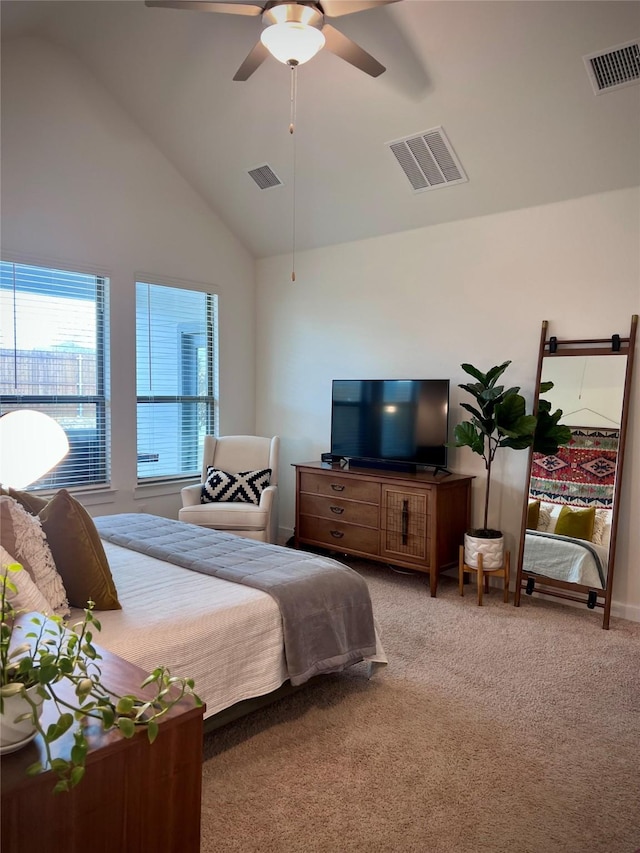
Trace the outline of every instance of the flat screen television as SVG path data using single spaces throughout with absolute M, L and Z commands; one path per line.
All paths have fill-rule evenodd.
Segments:
M 332 380 L 331 455 L 348 458 L 352 464 L 397 468 L 408 470 L 421 466 L 446 469 L 447 453 L 449 394 L 449 380 L 442 379 L 394 380 Z

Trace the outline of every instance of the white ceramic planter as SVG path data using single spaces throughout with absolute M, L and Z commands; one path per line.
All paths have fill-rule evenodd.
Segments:
M 33 721 L 29 718 L 15 722 L 20 716 L 31 711 L 31 706 L 22 695 L 5 697 L 3 701 L 3 712 L 0 716 L 0 755 L 17 750 L 31 741 L 37 734 Z M 37 686 L 33 686 L 27 689 L 27 693 L 38 706 L 38 717 L 42 709 L 42 698 L 36 695 Z
M 483 566 L 484 569 L 497 569 L 502 567 L 504 563 L 504 537 L 491 539 L 475 537 L 465 533 L 465 564 L 473 568 L 477 568 L 478 564 L 478 554 L 482 552 Z

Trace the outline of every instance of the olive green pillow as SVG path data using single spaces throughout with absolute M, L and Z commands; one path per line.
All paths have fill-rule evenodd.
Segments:
M 533 500 L 528 503 L 527 521 L 526 528 L 532 530 L 537 530 L 539 522 L 540 510 L 540 500 Z
M 61 488 L 40 512 L 39 516 L 50 547 L 57 570 L 62 578 L 69 602 L 73 607 L 85 608 L 89 599 L 95 602 L 95 610 L 108 610 L 121 609 L 117 593 L 103 545 L 92 519 L 86 509 L 65 490 Z
M 560 511 L 554 532 L 559 535 L 569 536 L 575 538 L 591 541 L 593 534 L 595 519 L 595 507 L 576 509 L 564 505 Z
M 24 491 L 15 490 L 10 487 L 0 487 L 0 495 L 8 496 L 12 498 L 22 505 L 26 511 L 32 515 L 36 515 L 48 504 L 48 499 L 40 497 L 38 495 Z

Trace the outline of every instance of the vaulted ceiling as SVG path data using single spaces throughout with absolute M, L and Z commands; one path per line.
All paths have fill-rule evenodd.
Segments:
M 306 249 L 640 185 L 640 84 L 595 94 L 583 57 L 640 39 L 640 2 L 561 0 L 407 0 L 331 20 L 388 68 L 379 78 L 370 77 L 325 50 L 298 69 L 296 134 L 290 135 L 290 70 L 270 57 L 246 82 L 233 82 L 233 75 L 260 35 L 260 18 L 146 7 L 141 0 L 77 0 L 2 0 L 0 24 L 3 40 L 33 34 L 52 41 L 81 61 L 123 107 L 257 258 L 291 250 L 294 192 L 297 249 Z M 469 181 L 415 193 L 386 143 L 442 126 Z M 261 191 L 247 171 L 268 163 L 283 185 Z

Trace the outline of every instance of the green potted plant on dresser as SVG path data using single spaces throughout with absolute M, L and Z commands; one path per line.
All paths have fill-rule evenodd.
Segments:
M 499 448 L 532 449 L 550 455 L 571 439 L 568 427 L 558 424 L 563 412 L 559 409 L 552 413 L 549 401 L 539 400 L 537 416 L 526 412 L 526 402 L 518 386 L 507 388 L 496 383 L 512 362 L 508 361 L 491 368 L 485 373 L 470 364 L 461 364 L 462 369 L 477 381 L 458 385 L 475 399 L 473 405 L 462 401 L 461 406 L 472 415 L 471 419 L 460 423 L 454 429 L 455 447 L 468 447 L 483 458 L 487 472 L 482 527 L 469 530 L 465 535 L 465 564 L 476 567 L 478 563 L 478 554 L 482 552 L 484 569 L 501 568 L 504 560 L 504 538 L 501 530 L 489 527 L 489 514 L 492 465 Z M 553 388 L 553 382 L 541 383 L 540 394 Z
M 53 792 L 68 791 L 80 782 L 85 772 L 85 760 L 89 746 L 84 724 L 90 721 L 97 722 L 104 731 L 117 730 L 126 738 L 130 738 L 141 728 L 146 729 L 150 743 L 157 737 L 159 720 L 185 696 L 192 696 L 197 706 L 203 704 L 197 696 L 192 679 L 175 677 L 164 667 L 158 667 L 140 684 L 141 696 L 116 694 L 103 684 L 99 653 L 93 644 L 94 633 L 101 629 L 91 601 L 80 621 L 70 627 L 59 617 L 34 612 L 23 614 L 17 613 L 11 601 L 17 594 L 23 568 L 20 564 L 4 562 L 0 571 L 0 754 L 10 753 L 24 746 L 39 734 L 44 747 L 45 761 L 33 764 L 27 772 L 33 775 L 50 768 L 58 778 Z M 74 743 L 68 759 L 52 756 L 51 744 L 67 733 L 72 732 Z M 44 701 L 56 708 L 52 720 L 45 729 L 40 718 Z M 29 578 L 24 576 L 23 583 L 29 585 Z

